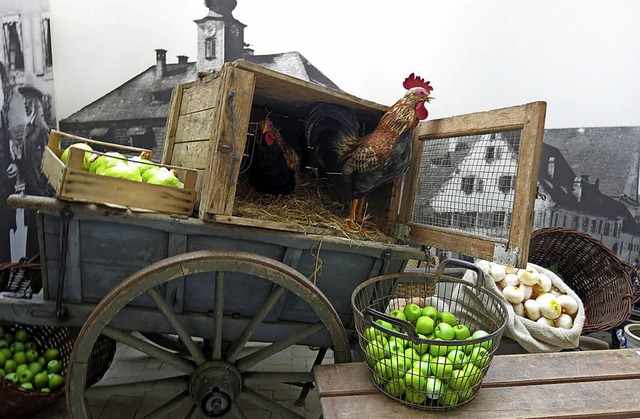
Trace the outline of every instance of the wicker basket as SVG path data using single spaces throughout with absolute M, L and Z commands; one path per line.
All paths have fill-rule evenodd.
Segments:
M 0 263 L 0 291 L 4 296 L 8 296 L 12 298 L 31 298 L 32 294 L 39 292 L 42 286 L 40 264 L 30 260 L 22 259 L 18 262 L 4 263 Z
M 585 307 L 586 319 L 582 334 L 608 330 L 621 324 L 629 318 L 636 298 L 630 278 L 622 262 L 602 242 L 583 232 L 566 228 L 551 227 L 534 230 L 531 236 L 529 252 L 529 261 L 556 272 L 562 279 L 581 299 Z
M 64 396 L 64 389 L 50 393 L 44 393 L 37 391 L 25 391 L 15 384 L 0 377 L 0 418 L 8 418 L 17 419 L 28 418 L 52 404 Z M 39 351 L 53 346 L 60 350 L 60 357 L 65 372 L 76 339 L 80 329 L 65 327 L 19 325 L 12 325 L 3 327 L 7 330 L 12 332 L 18 328 L 24 329 L 29 333 L 30 339 L 36 343 Z M 114 340 L 101 336 L 94 346 L 89 363 L 87 382 L 90 386 L 99 381 L 108 369 L 115 355 L 116 345 Z

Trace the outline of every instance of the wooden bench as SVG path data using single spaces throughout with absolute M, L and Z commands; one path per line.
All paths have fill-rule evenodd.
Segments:
M 324 419 L 345 418 L 400 418 L 404 419 L 445 417 L 473 419 L 477 418 L 522 417 L 586 418 L 590 417 L 607 418 L 640 417 L 640 350 L 634 349 L 582 351 L 536 354 L 500 355 L 494 357 L 476 398 L 464 405 L 450 411 L 427 411 L 410 408 L 386 396 L 374 386 L 366 365 L 362 362 L 319 366 L 314 369 Z

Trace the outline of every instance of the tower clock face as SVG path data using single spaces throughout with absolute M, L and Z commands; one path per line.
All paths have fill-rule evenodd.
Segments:
M 204 30 L 205 36 L 206 36 L 210 37 L 215 35 L 217 30 L 215 24 L 216 23 L 210 22 L 212 23 L 208 26 L 204 28 Z

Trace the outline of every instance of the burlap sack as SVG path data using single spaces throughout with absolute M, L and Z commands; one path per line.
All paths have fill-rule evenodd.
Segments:
M 561 291 L 575 298 L 578 303 L 578 309 L 572 329 L 565 329 L 557 327 L 551 327 L 540 324 L 515 314 L 512 305 L 506 301 L 500 289 L 489 274 L 489 261 L 479 260 L 474 263 L 479 266 L 484 273 L 484 286 L 488 289 L 493 291 L 505 300 L 508 311 L 508 321 L 505 335 L 518 343 L 529 352 L 557 352 L 563 349 L 572 349 L 578 346 L 585 319 L 584 305 L 578 296 L 554 273 L 540 266 L 530 263 L 526 266 L 535 268 L 538 272 L 543 273 L 551 279 L 553 285 Z M 474 271 L 468 270 L 462 279 L 476 283 L 477 275 Z M 467 304 L 475 300 L 468 299 Z

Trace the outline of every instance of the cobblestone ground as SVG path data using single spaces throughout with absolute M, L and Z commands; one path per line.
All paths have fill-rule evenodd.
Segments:
M 127 346 L 119 346 L 112 365 L 98 385 L 153 380 L 172 376 L 178 374 L 174 368 Z M 158 406 L 171 398 L 172 394 L 161 394 L 153 393 L 142 397 L 120 396 L 98 401 L 92 406 L 93 419 L 127 419 L 140 418 Z M 300 393 L 299 387 L 278 383 L 265 383 L 258 386 L 256 390 L 261 394 L 284 405 L 305 418 L 317 419 L 321 417 L 321 409 L 317 391 L 311 390 L 306 398 L 304 406 L 293 405 Z M 311 370 L 318 351 L 307 347 L 294 346 L 270 357 L 252 369 L 258 371 L 274 371 L 283 372 Z M 32 417 L 34 419 L 67 419 L 64 398 L 54 405 Z M 279 416 L 257 406 L 249 405 L 242 407 L 247 419 L 275 419 Z M 183 419 L 189 409 L 185 407 L 184 411 L 179 411 L 167 418 L 171 419 Z M 245 350 L 250 351 L 258 349 L 265 344 L 249 343 Z M 328 351 L 323 363 L 333 363 L 332 352 Z

